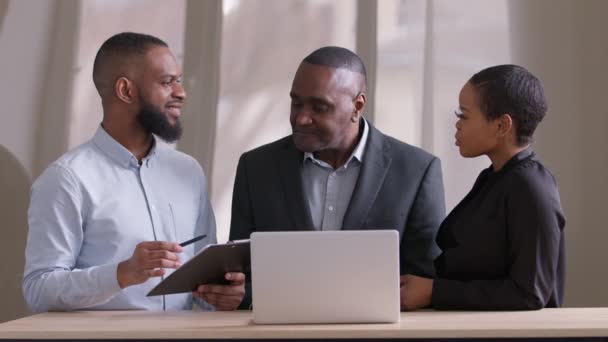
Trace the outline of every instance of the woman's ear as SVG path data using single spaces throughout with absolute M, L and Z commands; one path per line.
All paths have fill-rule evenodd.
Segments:
M 508 135 L 513 129 L 513 121 L 510 115 L 508 114 L 504 114 L 497 118 L 498 128 L 497 134 L 499 137 L 503 137 Z
M 122 101 L 130 104 L 134 102 L 135 92 L 134 86 L 133 82 L 125 77 L 120 77 L 115 84 L 115 92 L 117 97 Z

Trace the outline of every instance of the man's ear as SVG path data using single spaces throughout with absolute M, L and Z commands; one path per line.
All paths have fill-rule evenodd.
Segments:
M 513 129 L 513 121 L 510 115 L 508 114 L 504 114 L 497 118 L 498 124 L 498 130 L 497 132 L 498 136 L 503 137 L 509 134 Z
M 365 108 L 366 98 L 365 92 L 361 92 L 355 97 L 354 102 L 354 109 L 355 109 L 351 118 L 351 121 L 355 122 L 359 122 L 360 118 L 361 114 L 362 115 Z
M 135 87 L 132 81 L 125 77 L 120 77 L 115 84 L 115 92 L 117 97 L 122 101 L 129 104 L 133 104 L 135 97 Z

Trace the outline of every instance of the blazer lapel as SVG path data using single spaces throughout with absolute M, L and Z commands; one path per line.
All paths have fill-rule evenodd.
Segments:
M 351 229 L 361 229 L 364 223 L 370 209 L 373 204 L 382 185 L 392 160 L 388 152 L 389 147 L 384 145 L 384 139 L 379 131 L 369 124 L 369 134 L 363 161 L 357 183 L 343 221 L 342 228 L 346 230 Z
M 302 169 L 303 154 L 295 148 L 291 139 L 289 139 L 285 146 L 283 154 L 280 158 L 280 176 L 286 201 L 287 208 L 295 226 L 291 228 L 298 230 L 314 230 L 310 211 L 304 197 L 301 167 Z

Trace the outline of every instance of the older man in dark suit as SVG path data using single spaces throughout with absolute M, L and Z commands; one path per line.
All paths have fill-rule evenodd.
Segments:
M 398 231 L 401 240 L 400 255 L 401 274 L 433 275 L 433 260 L 439 252 L 434 240 L 437 229 L 445 214 L 444 193 L 439 159 L 424 151 L 382 134 L 362 117 L 366 101 L 366 77 L 365 66 L 357 55 L 347 49 L 336 47 L 324 47 L 313 52 L 302 61 L 295 75 L 290 94 L 292 135 L 243 154 L 239 161 L 233 195 L 230 239 L 246 239 L 255 231 L 371 229 L 393 229 Z M 251 299 L 248 295 L 240 307 L 247 308 Z

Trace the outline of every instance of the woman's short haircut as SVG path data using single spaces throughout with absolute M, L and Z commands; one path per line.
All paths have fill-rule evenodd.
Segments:
M 547 111 L 547 103 L 541 81 L 523 67 L 515 65 L 498 65 L 483 70 L 473 75 L 469 81 L 477 90 L 481 110 L 488 120 L 494 120 L 505 114 L 510 115 L 514 123 L 518 146 L 522 146 L 530 143 L 537 125 L 541 122 Z

